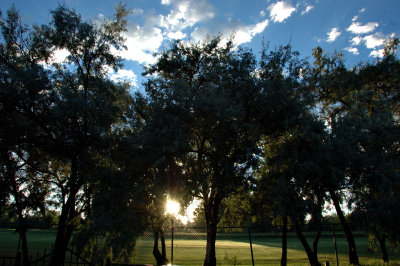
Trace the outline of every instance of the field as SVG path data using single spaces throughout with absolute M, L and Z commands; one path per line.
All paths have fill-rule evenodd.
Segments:
M 217 237 L 216 249 L 218 265 L 252 265 L 251 253 L 248 235 L 247 233 L 219 233 Z M 187 232 L 176 232 L 174 238 L 174 265 L 201 265 L 205 254 L 205 248 L 206 242 L 204 233 L 196 231 Z M 274 235 L 270 234 L 252 233 L 252 240 L 253 256 L 255 265 L 279 265 L 281 252 L 281 240 L 278 234 Z M 49 250 L 55 238 L 55 230 L 28 230 L 28 244 L 31 253 L 35 256 L 37 252 L 42 252 L 45 248 Z M 367 235 L 360 233 L 355 233 L 356 241 L 361 265 L 382 265 L 379 251 L 372 254 L 368 251 L 368 239 Z M 289 233 L 288 240 L 288 265 L 307 265 L 307 257 L 301 244 L 293 233 Z M 132 258 L 132 262 L 139 263 L 154 263 L 154 259 L 152 255 L 152 236 L 148 233 L 143 236 L 138 242 L 135 258 Z M 0 256 L 14 256 L 18 243 L 18 235 L 13 230 L 5 229 L 0 229 Z M 336 265 L 336 260 L 332 232 L 327 232 L 322 235 L 319 244 L 319 258 L 321 262 L 329 261 L 332 265 Z M 343 233 L 338 233 L 337 238 L 337 245 L 340 265 L 347 265 L 347 246 Z M 389 257 L 391 261 L 390 265 L 400 265 L 400 256 L 389 249 Z M 168 259 L 170 258 L 171 237 L 166 239 Z

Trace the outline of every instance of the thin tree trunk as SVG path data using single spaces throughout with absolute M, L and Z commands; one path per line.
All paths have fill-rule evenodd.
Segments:
M 321 266 L 321 265 L 318 260 L 317 252 L 312 250 L 307 241 L 305 237 L 302 233 L 299 225 L 296 222 L 295 226 L 296 234 L 297 235 L 305 250 L 310 264 L 312 265 L 310 266 Z
M 69 223 L 74 219 L 76 215 L 75 208 L 76 195 L 80 187 L 77 184 L 78 174 L 77 163 L 77 159 L 73 159 L 71 163 L 71 173 L 68 187 L 70 187 L 70 191 L 69 196 L 66 203 L 62 207 L 61 215 L 60 215 L 57 233 L 55 242 L 54 247 L 52 261 L 51 259 L 52 266 L 59 266 L 64 265 L 65 257 L 67 248 L 73 232 L 73 225 Z
M 281 262 L 281 266 L 286 266 L 287 264 L 287 227 L 288 220 L 286 214 L 283 217 L 282 234 L 282 251 Z
M 60 216 L 56 239 L 54 246 L 52 262 L 52 265 L 57 266 L 64 265 L 66 251 L 69 242 L 72 235 L 73 229 L 73 225 L 68 224 L 69 220 L 73 218 L 75 210 L 75 205 L 71 202 L 76 200 L 74 196 L 72 201 L 71 195 L 66 204 L 63 206 L 61 215 Z
M 218 219 L 218 213 L 221 201 L 219 197 L 218 192 L 215 192 L 211 194 L 210 198 L 204 202 L 204 208 L 207 227 L 207 240 L 205 260 L 204 261 L 203 266 L 216 266 L 216 259 L 215 246 L 217 229 Z
M 29 256 L 27 240 L 27 236 L 26 234 L 27 230 L 27 226 L 25 223 L 24 218 L 21 211 L 19 215 L 19 232 L 21 239 L 22 245 L 22 249 L 23 265 L 25 266 L 29 266 Z
M 377 235 L 377 238 L 379 242 L 382 254 L 382 258 L 384 263 L 389 263 L 389 260 L 387 251 L 385 241 L 385 236 L 379 237 Z
M 160 234 L 160 236 L 162 251 L 161 251 L 163 263 L 165 265 L 167 265 L 169 261 L 168 262 L 166 250 L 165 237 L 164 231 L 161 227 Z
M 349 264 L 358 265 L 359 265 L 358 255 L 357 254 L 355 242 L 354 237 L 349 226 L 346 221 L 343 213 L 340 206 L 339 198 L 335 192 L 336 191 L 330 190 L 330 194 L 336 210 L 336 212 L 341 222 L 346 238 L 348 244 Z
M 162 256 L 158 248 L 159 230 L 157 229 L 153 229 L 154 237 L 153 254 L 153 255 L 156 260 L 157 265 L 163 265 Z
M 159 265 L 167 265 L 169 261 L 168 260 L 166 257 L 166 250 L 165 241 L 164 230 L 157 227 L 158 228 L 153 228 L 154 236 L 153 255 L 156 260 L 158 266 Z M 162 250 L 160 253 L 158 246 L 159 238 L 161 241 Z
M 18 217 L 19 229 L 19 233 L 21 238 L 22 246 L 23 265 L 27 266 L 28 264 L 29 266 L 29 256 L 28 251 L 27 238 L 26 234 L 27 228 L 25 223 L 25 219 L 23 213 L 23 206 L 17 182 L 16 172 L 11 169 L 15 169 L 12 166 L 9 166 L 9 170 L 13 172 L 9 173 L 9 178 L 12 184 L 13 195 L 15 199 L 16 205 L 16 209 Z M 11 165 L 11 161 L 9 161 L 10 165 Z

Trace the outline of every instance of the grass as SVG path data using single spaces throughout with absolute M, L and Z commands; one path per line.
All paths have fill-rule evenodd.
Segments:
M 252 265 L 250 246 L 247 233 L 219 233 L 217 237 L 216 249 L 217 265 Z M 205 234 L 193 231 L 184 233 L 175 233 L 174 240 L 174 264 L 179 265 L 201 265 L 205 255 L 206 238 Z M 279 265 L 281 253 L 281 240 L 279 235 L 252 233 L 253 250 L 253 254 L 255 265 Z M 54 242 L 56 234 L 56 230 L 29 230 L 27 235 L 29 249 L 35 258 L 37 252 L 43 253 L 45 247 L 48 251 Z M 362 265 L 383 265 L 379 251 L 372 254 L 368 252 L 368 239 L 367 235 L 360 233 L 356 233 L 355 235 L 359 258 Z M 288 237 L 288 265 L 307 265 L 308 261 L 306 255 L 302 246 L 294 234 L 290 233 Z M 0 256 L 15 256 L 18 243 L 18 235 L 14 230 L 4 229 L 0 229 Z M 153 241 L 151 234 L 146 234 L 143 238 L 139 239 L 136 251 L 136 257 L 132 258 L 132 262 L 139 263 L 155 263 L 152 253 Z M 320 262 L 330 261 L 331 265 L 336 265 L 334 246 L 332 235 L 330 232 L 326 232 L 321 237 L 319 244 L 319 258 Z M 347 244 L 345 240 L 344 235 L 339 233 L 337 237 L 337 245 L 340 265 L 348 265 L 347 252 Z M 389 253 L 390 265 L 400 265 L 400 255 L 389 249 Z M 170 258 L 171 246 L 171 238 L 166 238 L 167 250 L 167 257 Z M 310 244 L 313 234 L 308 234 Z

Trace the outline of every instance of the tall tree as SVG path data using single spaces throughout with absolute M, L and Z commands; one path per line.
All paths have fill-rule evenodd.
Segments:
M 274 84 L 271 75 L 278 75 L 280 62 L 272 62 L 273 58 L 264 58 L 260 71 L 257 66 L 253 53 L 241 49 L 235 50 L 231 42 L 221 44 L 221 38 L 217 37 L 207 41 L 203 44 L 185 44 L 179 41 L 172 44 L 171 48 L 163 53 L 156 64 L 147 69 L 146 75 L 150 76 L 146 88 L 156 112 L 152 122 L 165 136 L 162 141 L 166 151 L 179 151 L 179 157 L 187 177 L 186 188 L 193 196 L 202 199 L 207 228 L 207 244 L 204 265 L 216 265 L 215 251 L 216 231 L 221 214 L 221 203 L 240 187 L 247 187 L 250 181 L 251 170 L 256 164 L 259 149 L 258 144 L 261 134 L 272 134 L 285 128 L 290 119 L 297 111 L 293 94 L 294 87 L 284 86 L 285 80 L 277 86 L 278 81 Z M 292 71 L 299 73 L 300 67 Z
M 48 191 L 48 184 L 43 182 L 46 178 L 35 170 L 44 162 L 43 157 L 36 147 L 38 143 L 38 126 L 34 124 L 27 113 L 34 111 L 40 114 L 46 109 L 42 104 L 47 103 L 46 94 L 50 88 L 47 73 L 37 61 L 44 58 L 42 54 L 32 47 L 32 40 L 27 26 L 23 24 L 17 10 L 13 6 L 7 13 L 7 18 L 0 17 L 0 25 L 2 40 L 0 44 L 0 129 L 1 146 L 0 150 L 1 184 L 1 200 L 0 211 L 8 211 L 17 215 L 19 224 L 19 231 L 22 242 L 23 264 L 28 266 L 29 260 L 26 232 L 27 228 L 25 214 L 30 210 L 45 209 L 44 199 Z
M 374 64 L 367 64 L 360 67 L 357 73 L 357 77 L 360 85 L 358 90 L 357 105 L 348 111 L 343 119 L 349 120 L 347 128 L 351 128 L 343 138 L 353 141 L 353 146 L 352 166 L 349 172 L 349 177 L 354 181 L 351 190 L 353 198 L 351 202 L 355 207 L 355 211 L 362 214 L 364 227 L 379 241 L 384 263 L 389 261 L 385 240 L 396 243 L 399 236 L 394 225 L 398 223 L 398 204 L 397 193 L 400 180 L 398 174 L 399 165 L 398 154 L 398 93 L 397 88 L 400 75 L 400 62 L 393 54 L 397 47 L 390 47 L 397 44 L 395 39 L 387 44 L 385 57 Z
M 52 261 L 53 265 L 63 265 L 66 249 L 72 234 L 73 228 L 80 213 L 80 207 L 84 205 L 90 209 L 90 197 L 82 196 L 81 191 L 89 192 L 93 184 L 93 169 L 100 161 L 96 157 L 102 156 L 111 142 L 107 141 L 124 120 L 129 106 L 130 98 L 128 84 L 112 82 L 108 77 L 108 68 L 118 69 L 121 65 L 121 59 L 111 53 L 112 47 L 119 49 L 123 48 L 123 39 L 120 34 L 125 30 L 127 10 L 123 5 L 118 5 L 113 20 L 107 20 L 99 26 L 85 21 L 73 11 L 61 6 L 52 12 L 52 23 L 35 28 L 24 36 L 28 29 L 21 26 L 20 21 L 14 19 L 8 28 L 2 23 L 3 34 L 5 43 L 2 47 L 2 70 L 6 74 L 3 79 L 3 106 L 10 106 L 14 112 L 27 121 L 30 129 L 24 128 L 23 134 L 28 135 L 24 139 L 25 143 L 36 145 L 42 154 L 49 156 L 49 163 L 55 166 L 61 164 L 63 170 L 54 175 L 52 182 L 60 187 L 58 192 L 61 206 L 61 212 Z M 60 50 L 67 52 L 68 56 L 63 63 L 51 62 L 54 53 Z M 55 169 L 51 169 L 54 174 Z
M 326 170 L 326 164 L 329 163 L 329 155 L 325 143 L 325 137 L 324 126 L 309 115 L 304 115 L 298 121 L 298 125 L 279 137 L 267 138 L 263 140 L 263 159 L 260 164 L 260 167 L 257 173 L 258 178 L 257 193 L 259 198 L 268 203 L 276 216 L 280 217 L 283 222 L 282 227 L 282 254 L 281 265 L 286 265 L 287 260 L 286 241 L 287 228 L 289 219 L 294 228 L 299 239 L 304 247 L 311 265 L 320 265 L 317 254 L 318 243 L 322 229 L 321 224 L 322 212 L 322 208 L 325 201 L 325 192 L 322 180 L 325 176 L 323 174 Z M 317 226 L 317 233 L 311 248 L 302 232 L 302 228 L 304 224 L 306 215 L 311 215 L 313 221 Z
M 398 94 L 399 62 L 393 54 L 399 41 L 395 39 L 388 41 L 385 47 L 385 57 L 372 64 L 368 63 L 351 68 L 346 67 L 340 54 L 336 54 L 331 57 L 324 55 L 322 49 L 318 48 L 313 51 L 315 60 L 313 78 L 310 83 L 314 93 L 318 96 L 318 102 L 321 107 L 321 116 L 329 126 L 332 164 L 334 168 L 326 184 L 345 232 L 349 250 L 349 263 L 358 264 L 358 260 L 354 238 L 340 206 L 340 192 L 346 189 L 350 194 L 352 201 L 359 195 L 370 195 L 366 199 L 377 193 L 373 184 L 380 179 L 383 184 L 396 183 L 396 175 L 389 174 L 381 167 L 384 161 L 391 162 L 389 167 L 397 168 L 397 163 L 391 155 L 395 149 L 396 119 L 398 111 Z M 389 134 L 376 134 L 377 128 L 387 128 Z M 357 203 L 362 206 L 361 199 Z M 379 208 L 386 209 L 382 204 Z
M 262 54 L 259 73 L 260 77 L 260 83 L 267 93 L 267 99 L 277 101 L 269 103 L 266 113 L 263 131 L 264 138 L 261 144 L 263 148 L 263 155 L 259 165 L 257 189 L 258 199 L 268 206 L 273 215 L 281 218 L 283 224 L 282 229 L 282 255 L 281 264 L 286 265 L 287 258 L 286 239 L 288 217 L 299 219 L 305 215 L 304 202 L 296 199 L 303 198 L 298 194 L 299 184 L 304 183 L 304 174 L 299 179 L 299 174 L 306 171 L 295 163 L 301 158 L 299 148 L 305 148 L 297 144 L 302 136 L 312 132 L 312 127 L 307 123 L 311 100 L 310 94 L 304 90 L 305 84 L 304 70 L 308 68 L 308 64 L 299 58 L 299 54 L 292 51 L 290 45 L 286 45 L 268 53 L 265 49 Z M 292 171 L 296 166 L 301 172 Z M 293 148 L 288 148 L 292 142 Z M 286 202 L 297 203 L 289 205 Z M 311 158 L 306 156 L 302 159 Z
M 329 127 L 330 134 L 329 139 L 329 144 L 331 152 L 331 171 L 327 173 L 327 177 L 325 180 L 325 186 L 332 200 L 346 236 L 348 245 L 349 263 L 358 265 L 359 262 L 354 237 L 346 220 L 341 205 L 341 194 L 344 189 L 348 188 L 349 184 L 348 176 L 346 172 L 349 165 L 348 156 L 343 156 L 343 154 L 349 154 L 351 145 L 345 144 L 336 132 L 341 130 L 340 125 L 338 121 L 347 108 L 351 108 L 354 103 L 351 90 L 357 86 L 354 70 L 348 69 L 345 67 L 342 54 L 336 53 L 331 57 L 325 54 L 322 49 L 318 47 L 312 51 L 315 59 L 310 82 L 310 88 L 316 96 L 316 104 L 320 104 L 320 115 Z
M 147 70 L 147 75 L 156 74 L 160 75 L 149 79 L 147 90 L 154 104 L 159 110 L 153 121 L 164 120 L 166 124 L 162 125 L 163 130 L 180 130 L 173 141 L 169 142 L 167 149 L 175 149 L 179 147 L 184 147 L 180 158 L 188 175 L 186 187 L 192 195 L 202 199 L 207 227 L 207 244 L 204 265 L 216 265 L 215 246 L 217 224 L 220 218 L 220 207 L 222 200 L 233 192 L 235 188 L 246 180 L 246 173 L 253 162 L 252 154 L 256 151 L 256 132 L 251 122 L 252 116 L 252 101 L 256 93 L 251 71 L 254 66 L 254 60 L 252 54 L 242 51 L 235 54 L 231 43 L 222 46 L 219 37 L 208 41 L 204 44 L 196 44 L 186 45 L 180 42 L 174 43 L 170 49 L 162 54 L 158 62 Z M 175 122 L 180 125 L 175 127 Z

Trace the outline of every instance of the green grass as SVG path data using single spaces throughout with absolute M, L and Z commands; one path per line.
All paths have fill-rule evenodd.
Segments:
M 217 237 L 216 247 L 217 265 L 252 265 L 249 241 L 247 233 L 219 233 Z M 205 255 L 206 237 L 204 233 L 192 232 L 187 233 L 176 233 L 174 237 L 174 264 L 179 265 L 201 265 Z M 255 265 L 279 265 L 281 253 L 281 239 L 279 235 L 252 233 L 253 253 Z M 30 252 L 35 256 L 38 251 L 43 252 L 45 248 L 48 250 L 54 242 L 56 234 L 55 230 L 28 230 L 28 244 Z M 356 233 L 355 236 L 361 265 L 383 265 L 379 251 L 372 254 L 368 252 L 368 238 L 366 234 Z M 288 265 L 307 265 L 308 263 L 306 255 L 302 246 L 294 234 L 290 233 L 288 237 Z M 153 241 L 151 234 L 147 234 L 143 238 L 139 239 L 136 251 L 136 257 L 132 258 L 132 262 L 139 263 L 155 263 L 152 253 Z M 14 230 L 0 229 L 0 256 L 15 256 L 16 250 L 18 243 L 18 235 Z M 336 265 L 336 261 L 332 233 L 326 232 L 321 237 L 319 244 L 319 258 L 320 262 L 330 261 L 331 265 Z M 348 265 L 347 252 L 347 245 L 343 234 L 338 233 L 337 242 L 340 265 Z M 389 249 L 389 253 L 390 265 L 400 265 L 400 255 Z M 170 258 L 171 246 L 171 238 L 166 238 L 167 250 L 167 257 Z M 310 244 L 313 234 L 308 234 Z
M 27 238 L 29 251 L 32 256 L 36 257 L 37 253 L 43 254 L 44 250 L 50 250 L 55 240 L 56 236 L 56 230 L 49 230 L 31 229 L 27 231 Z M 15 229 L 0 229 L 0 256 L 15 256 L 18 246 L 19 234 L 15 232 Z

